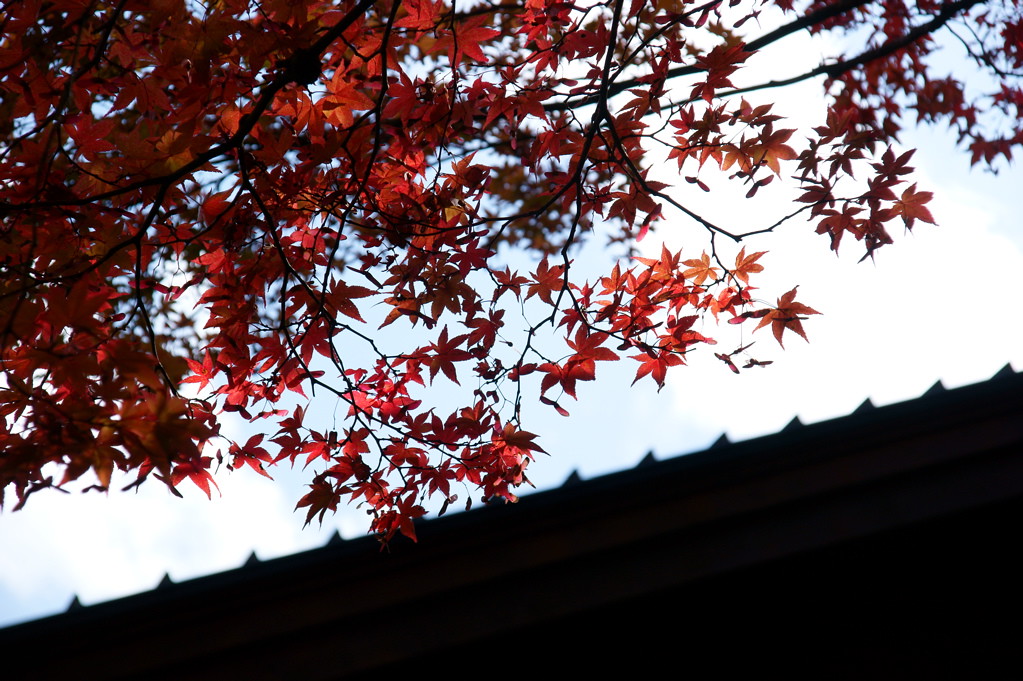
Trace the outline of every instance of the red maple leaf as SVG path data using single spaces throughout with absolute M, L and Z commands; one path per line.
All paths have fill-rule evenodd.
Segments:
M 916 219 L 935 225 L 934 219 L 926 205 L 933 197 L 933 193 L 924 191 L 920 192 L 916 191 L 915 183 L 902 192 L 901 199 L 895 202 L 895 209 L 902 218 L 907 228 L 912 228 Z
M 801 323 L 809 315 L 821 314 L 814 309 L 795 301 L 797 286 L 778 299 L 776 307 L 768 311 L 761 319 L 755 330 L 765 326 L 770 323 L 772 327 L 772 331 L 779 345 L 783 345 L 782 336 L 787 329 L 793 331 L 806 340 L 808 340 Z
M 488 60 L 480 45 L 500 35 L 500 31 L 484 27 L 488 21 L 487 15 L 480 15 L 469 19 L 459 25 L 452 31 L 447 33 L 437 40 L 430 52 L 447 49 L 450 63 L 455 64 L 461 60 L 464 55 L 481 62 Z

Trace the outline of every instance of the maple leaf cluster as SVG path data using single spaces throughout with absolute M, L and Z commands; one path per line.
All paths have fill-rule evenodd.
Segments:
M 13 489 L 19 507 L 40 488 L 65 486 L 89 472 L 104 490 L 118 471 L 176 486 L 187 478 L 209 495 L 216 467 L 266 469 L 285 460 L 314 470 L 309 492 L 298 504 L 313 519 L 352 501 L 370 510 L 374 532 L 411 536 L 431 496 L 452 504 L 459 495 L 512 499 L 540 445 L 521 417 L 523 400 L 535 399 L 561 412 L 602 363 L 628 357 L 638 362 L 636 378 L 659 384 L 697 348 L 709 344 L 707 319 L 769 326 L 779 343 L 817 311 L 795 299 L 795 287 L 771 305 L 754 294 L 762 252 L 725 256 L 726 246 L 803 216 L 837 249 L 844 240 L 858 240 L 868 255 L 890 242 L 889 225 L 933 221 L 926 192 L 910 181 L 910 154 L 892 146 L 905 117 L 949 123 L 977 163 L 1008 159 L 1021 142 L 1023 35 L 1018 1 L 777 0 L 781 25 L 761 29 L 762 1 L 612 0 L 579 4 L 548 0 L 502 3 L 435 0 L 222 0 L 206 4 L 181 0 L 28 0 L 4 5 L 0 18 L 0 364 L 0 500 Z M 574 273 L 572 249 L 598 232 L 628 249 L 669 217 L 691 223 L 708 236 L 704 248 L 622 261 L 588 283 Z M 694 211 L 689 198 L 713 177 L 744 188 L 751 203 L 770 185 L 797 188 L 796 208 L 773 223 L 745 231 Z M 764 49 L 802 30 L 867 38 L 865 45 L 800 74 L 745 85 L 739 77 Z M 817 128 L 792 130 L 769 104 L 752 104 L 745 95 L 825 76 L 828 108 Z M 959 44 L 988 87 L 976 92 L 961 77 L 935 75 L 929 60 L 942 41 Z M 253 422 L 259 432 L 241 445 L 220 433 L 228 413 Z M 465 386 L 461 405 L 443 408 L 429 396 L 435 381 Z M 516 248 L 536 256 L 536 265 L 515 272 L 506 257 Z M 748 346 L 716 355 L 733 370 Z

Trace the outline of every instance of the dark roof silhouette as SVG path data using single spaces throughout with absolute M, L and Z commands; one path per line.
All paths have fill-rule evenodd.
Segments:
M 573 474 L 563 487 L 527 496 L 519 504 L 488 507 L 419 524 L 419 545 L 396 540 L 384 553 L 372 537 L 343 541 L 337 535 L 322 548 L 263 562 L 254 555 L 237 569 L 175 584 L 167 577 L 153 591 L 82 608 L 76 598 L 66 613 L 0 630 L 5 671 L 41 678 L 291 679 L 388 678 L 434 670 L 496 678 L 521 677 L 523 668 L 576 676 L 664 671 L 701 678 L 727 678 L 772 672 L 802 678 L 999 678 L 1020 667 L 1015 624 L 1023 592 L 1017 584 L 1023 563 L 1015 548 L 1023 507 L 1023 377 L 1008 367 L 986 382 L 947 391 L 939 382 L 919 399 L 877 408 L 867 401 L 847 417 L 808 425 L 795 419 L 777 434 L 732 444 L 723 436 L 708 451 L 660 461 L 649 455 L 635 468 L 585 481 Z

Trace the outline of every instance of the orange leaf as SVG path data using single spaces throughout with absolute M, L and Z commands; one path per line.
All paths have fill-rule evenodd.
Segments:
M 783 346 L 782 337 L 786 330 L 793 331 L 806 340 L 808 340 L 800 322 L 805 319 L 805 315 L 821 314 L 815 310 L 794 300 L 798 286 L 794 288 L 779 298 L 777 306 L 762 317 L 758 325 L 754 330 L 758 329 L 770 323 L 772 327 L 772 331 L 779 344 Z

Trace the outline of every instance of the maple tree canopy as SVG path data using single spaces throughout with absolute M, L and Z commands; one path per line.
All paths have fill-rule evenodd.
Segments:
M 798 219 L 822 234 L 822 247 L 874 250 L 890 243 L 892 227 L 932 221 L 926 192 L 911 179 L 911 154 L 891 148 L 905 121 L 946 123 L 977 165 L 1006 161 L 1022 140 L 1023 13 L 1019 0 L 730 0 L 482 1 L 419 0 L 6 0 L 0 13 L 0 411 L 0 492 L 21 507 L 33 492 L 81 478 L 105 490 L 118 470 L 134 485 L 152 475 L 172 488 L 187 477 L 209 494 L 216 467 L 256 469 L 284 460 L 310 467 L 311 487 L 299 504 L 312 520 L 349 499 L 370 508 L 375 533 L 412 535 L 427 498 L 510 497 L 541 446 L 521 418 L 522 401 L 537 400 L 560 412 L 603 361 L 636 361 L 636 379 L 662 382 L 718 321 L 771 329 L 779 343 L 814 313 L 791 289 L 771 305 L 752 293 L 762 253 L 746 252 L 741 239 Z M 624 258 L 587 282 L 573 268 L 574 247 L 587 238 L 607 239 L 624 253 L 664 219 L 693 224 L 707 235 L 693 252 Z M 767 192 L 796 190 L 790 214 L 754 227 L 725 224 L 690 207 L 712 180 L 745 190 L 752 210 Z M 746 95 L 812 79 L 822 84 L 828 106 L 814 128 L 792 129 L 768 104 L 752 105 Z M 798 32 L 827 35 L 844 48 L 821 63 L 774 64 L 775 81 L 744 83 L 741 70 Z M 234 443 L 219 432 L 225 412 L 253 421 L 257 435 Z M 758 365 L 746 348 L 716 355 L 732 370 Z M 942 44 L 964 55 L 950 73 L 932 59 Z M 435 397 L 434 383 L 462 388 L 460 404 Z

